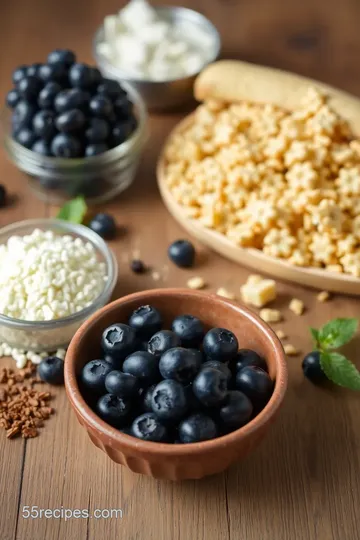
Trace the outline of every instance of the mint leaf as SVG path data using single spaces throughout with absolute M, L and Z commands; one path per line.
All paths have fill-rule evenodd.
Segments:
M 319 331 L 317 329 L 310 327 L 310 331 L 313 338 L 317 347 L 318 344 L 319 342 Z
M 342 386 L 354 390 L 360 391 L 360 374 L 355 365 L 344 356 L 335 352 L 322 352 L 320 356 L 320 365 L 329 380 L 340 386 Z
M 335 319 L 326 324 L 319 330 L 318 337 L 318 341 L 321 347 L 326 350 L 339 348 L 351 340 L 356 332 L 358 324 L 357 319 L 351 318 L 338 318 L 340 319 Z
M 87 211 L 87 206 L 85 201 L 83 197 L 79 196 L 74 199 L 69 201 L 65 203 L 59 211 L 56 217 L 59 219 L 70 222 L 75 223 L 81 224 L 83 221 Z

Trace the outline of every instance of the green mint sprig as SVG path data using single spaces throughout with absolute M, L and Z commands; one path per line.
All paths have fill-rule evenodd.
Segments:
M 65 203 L 61 208 L 58 213 L 56 217 L 62 220 L 74 223 L 79 224 L 83 223 L 83 221 L 87 212 L 87 206 L 85 200 L 82 196 L 79 196 Z
M 317 350 L 320 352 L 320 364 L 322 369 L 329 380 L 338 385 L 354 390 L 360 391 L 360 373 L 354 364 L 343 355 L 334 351 L 349 342 L 354 336 L 357 330 L 358 324 L 357 319 L 351 318 L 339 318 L 329 322 L 319 329 L 310 328 L 311 333 L 316 345 Z

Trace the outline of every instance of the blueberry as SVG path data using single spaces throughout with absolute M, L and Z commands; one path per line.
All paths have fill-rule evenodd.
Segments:
M 157 358 L 145 351 L 137 351 L 129 355 L 124 361 L 122 369 L 124 373 L 128 373 L 139 379 L 142 386 L 150 386 L 159 380 L 159 364 Z
M 76 58 L 75 54 L 71 50 L 63 49 L 56 49 L 49 53 L 47 60 L 48 64 L 56 64 L 58 63 L 63 64 L 69 67 L 76 62 Z
M 202 340 L 204 336 L 204 327 L 201 321 L 197 318 L 191 315 L 184 314 L 186 315 L 181 315 L 175 318 L 172 323 L 172 329 L 179 337 L 184 347 L 196 347 L 200 345 Z
M 235 430 L 248 423 L 251 418 L 253 411 L 253 407 L 251 402 L 245 394 L 239 391 L 229 391 L 224 403 L 221 406 L 218 412 L 219 420 L 222 426 L 227 430 Z
M 177 240 L 170 245 L 168 249 L 168 255 L 171 260 L 178 266 L 184 268 L 188 268 L 193 266 L 195 258 L 195 251 L 194 247 L 190 241 L 184 240 Z
M 144 440 L 148 441 L 159 442 L 166 442 L 168 438 L 167 430 L 165 426 L 162 425 L 153 413 L 145 413 L 138 417 L 134 420 L 131 428 L 131 432 L 134 437 Z
M 267 372 L 258 367 L 254 366 L 247 366 L 236 373 L 236 389 L 244 393 L 251 401 L 254 407 L 262 407 L 267 403 L 272 393 L 273 387 L 273 383 Z
M 81 143 L 78 139 L 71 135 L 63 133 L 60 133 L 53 138 L 51 145 L 51 151 L 53 155 L 57 157 L 72 158 L 80 157 L 82 155 L 83 151 Z
M 110 136 L 112 146 L 114 147 L 118 146 L 122 144 L 129 138 L 130 134 L 130 132 L 127 125 L 125 124 L 118 124 L 113 127 L 111 133 L 111 138 Z
M 178 429 L 181 443 L 190 443 L 199 442 L 212 439 L 217 436 L 217 427 L 212 418 L 202 413 L 195 413 L 184 419 L 180 424 Z
M 226 376 L 228 384 L 229 385 L 231 381 L 232 375 L 232 374 L 228 366 L 222 362 L 215 360 L 209 360 L 202 364 L 201 369 L 210 368 L 212 368 L 217 370 L 221 372 Z
M 117 360 L 123 359 L 134 351 L 136 344 L 136 333 L 133 328 L 125 324 L 120 323 L 114 324 L 105 329 L 102 335 L 101 345 L 104 353 L 109 354 Z
M 152 397 L 152 408 L 155 415 L 162 421 L 169 422 L 167 421 L 173 422 L 178 421 L 186 414 L 188 407 L 184 387 L 178 382 L 174 380 L 163 380 L 154 389 Z
M 111 394 L 104 394 L 98 401 L 96 407 L 96 411 L 99 416 L 106 422 L 114 427 L 120 427 L 125 424 L 128 419 L 131 409 L 131 405 L 129 401 L 126 401 L 119 397 L 115 395 Z
M 63 113 L 75 109 L 79 109 L 83 111 L 86 111 L 90 96 L 88 93 L 78 88 L 73 88 L 71 89 L 66 89 L 59 92 L 56 97 L 54 103 L 55 110 L 59 113 Z
M 56 356 L 48 357 L 42 360 L 39 365 L 37 370 L 40 378 L 47 383 L 55 385 L 59 385 L 64 383 L 64 361 Z
M 6 102 L 7 106 L 13 109 L 14 108 L 17 106 L 21 99 L 21 97 L 18 90 L 17 89 L 13 89 L 9 91 L 6 97 Z
M 121 372 L 117 370 L 113 370 L 106 376 L 105 383 L 106 390 L 110 393 L 115 395 L 124 399 L 134 397 L 138 392 L 140 386 L 138 378 L 130 374 Z
M 34 132 L 30 129 L 25 127 L 20 129 L 20 130 L 16 132 L 15 137 L 16 141 L 23 146 L 30 149 L 34 144 L 36 140 L 36 136 Z
M 93 97 L 90 101 L 89 106 L 90 111 L 92 115 L 107 118 L 111 118 L 113 111 L 113 107 L 111 101 L 107 97 L 98 95 Z
M 19 94 L 23 99 L 29 102 L 36 102 L 38 96 L 41 89 L 43 85 L 39 78 L 32 76 L 28 76 L 21 79 L 18 84 L 17 87 Z
M 56 82 L 52 81 L 47 83 L 42 89 L 39 94 L 38 99 L 38 106 L 43 109 L 52 109 L 54 106 L 55 100 L 57 96 L 61 91 L 61 85 Z
M 108 79 L 104 79 L 97 88 L 97 93 L 113 100 L 121 96 L 126 96 L 126 92 L 117 81 Z
M 97 88 L 103 80 L 103 78 L 99 69 L 95 67 L 91 67 L 92 89 L 96 90 L 97 92 Z
M 173 332 L 169 330 L 160 330 L 151 337 L 148 343 L 148 351 L 153 354 L 159 357 L 168 350 L 181 345 L 180 338 Z
M 55 114 L 51 111 L 45 110 L 41 110 L 36 113 L 33 119 L 33 129 L 36 135 L 47 140 L 52 138 L 56 134 L 55 121 Z
M 12 80 L 15 85 L 17 85 L 21 79 L 25 78 L 27 75 L 27 71 L 28 67 L 24 65 L 22 66 L 20 66 L 13 72 L 12 76 Z
M 12 118 L 12 123 L 15 131 L 23 127 L 29 127 L 32 125 L 32 121 L 34 116 L 37 111 L 37 109 L 34 105 L 29 103 L 25 101 L 20 101 L 16 106 L 13 113 Z
M 71 66 L 69 73 L 69 79 L 72 86 L 83 89 L 90 89 L 93 83 L 93 75 L 92 68 L 82 63 L 76 63 Z
M 129 319 L 129 325 L 135 329 L 138 335 L 144 339 L 149 338 L 155 333 L 161 329 L 163 323 L 161 313 L 154 307 L 149 305 L 145 305 L 138 308 L 132 313 Z
M 313 351 L 304 357 L 302 364 L 303 373 L 308 379 L 314 383 L 320 383 L 328 380 L 324 372 L 321 367 L 320 360 L 320 355 L 319 351 Z
M 182 383 L 187 383 L 191 382 L 199 371 L 201 364 L 202 357 L 200 352 L 193 349 L 188 349 L 180 347 L 176 347 L 168 350 L 161 356 L 159 364 L 160 374 L 166 379 L 172 379 Z
M 125 95 L 119 97 L 113 102 L 113 106 L 116 117 L 119 120 L 127 121 L 128 125 L 135 125 L 128 121 L 134 117 L 133 109 L 134 107 L 132 102 Z
M 108 214 L 103 213 L 95 215 L 89 224 L 90 229 L 99 234 L 102 238 L 107 239 L 111 239 L 115 237 L 116 233 L 116 223 L 113 217 Z
M 39 139 L 32 145 L 31 150 L 39 155 L 48 156 L 48 157 L 52 155 L 51 152 L 50 147 L 47 141 L 43 139 Z
M 141 274 L 146 272 L 147 270 L 147 268 L 143 261 L 135 259 L 131 261 L 130 266 L 131 271 L 137 274 Z
M 69 133 L 79 131 L 84 127 L 86 120 L 84 113 L 79 109 L 72 109 L 59 115 L 56 119 L 55 123 L 58 130 L 65 133 Z
M 0 208 L 3 207 L 5 207 L 7 202 L 7 191 L 4 185 L 0 184 Z
M 266 362 L 264 358 L 254 351 L 250 349 L 240 349 L 237 354 L 234 358 L 231 363 L 231 368 L 234 374 L 242 369 L 247 366 L 256 366 L 266 371 L 267 371 L 267 366 Z
M 85 156 L 88 157 L 92 157 L 103 153 L 109 150 L 109 146 L 105 143 L 92 143 L 94 144 L 90 144 L 85 147 Z
M 211 368 L 205 368 L 200 371 L 193 383 L 193 391 L 198 400 L 204 405 L 208 407 L 217 406 L 223 402 L 228 392 L 228 383 L 227 376 L 217 369 Z
M 91 118 L 89 121 L 89 125 L 85 132 L 86 139 L 91 143 L 98 143 L 106 140 L 110 133 L 110 128 L 108 123 L 106 120 L 99 118 Z
M 44 64 L 39 68 L 39 76 L 42 81 L 46 83 L 53 81 L 61 83 L 66 80 L 67 72 L 67 68 L 62 63 L 56 62 L 58 63 Z
M 110 364 L 113 370 L 120 370 L 122 367 L 123 360 L 119 360 L 115 358 L 111 355 L 109 354 L 105 354 L 103 358 L 104 360 Z
M 153 384 L 145 390 L 141 398 L 142 400 L 142 408 L 144 412 L 152 412 L 152 397 L 156 384 Z
M 235 335 L 229 330 L 222 328 L 212 328 L 205 336 L 203 342 L 203 349 L 206 356 L 210 359 L 218 360 L 224 362 L 226 362 L 234 358 L 238 350 L 238 341 Z
M 88 389 L 98 394 L 102 394 L 106 392 L 105 385 L 105 379 L 108 373 L 112 372 L 112 366 L 102 358 L 97 360 L 93 360 L 87 363 L 82 369 L 80 379 L 84 386 Z
M 42 64 L 38 63 L 34 63 L 28 67 L 26 72 L 27 74 L 27 76 L 33 76 L 38 77 L 39 75 L 39 71 Z

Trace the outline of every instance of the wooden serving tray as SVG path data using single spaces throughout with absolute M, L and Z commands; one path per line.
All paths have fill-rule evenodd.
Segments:
M 313 80 L 277 70 L 248 64 L 241 62 L 223 61 L 208 67 L 198 79 L 195 86 L 195 94 L 198 99 L 206 99 L 212 96 L 230 101 L 245 99 L 260 102 L 266 102 L 293 108 L 310 85 L 324 90 L 330 97 L 331 106 L 350 122 L 353 132 L 360 135 L 360 100 L 343 92 Z M 347 274 L 338 274 L 316 268 L 295 266 L 283 260 L 269 256 L 254 248 L 242 248 L 235 245 L 222 234 L 202 226 L 194 220 L 188 217 L 172 195 L 165 182 L 165 162 L 164 151 L 160 156 L 157 167 L 157 179 L 161 195 L 168 210 L 186 231 L 201 242 L 227 258 L 246 266 L 260 273 L 266 273 L 272 277 L 323 290 L 360 296 L 360 279 Z M 189 115 L 175 127 L 165 144 L 165 148 L 170 138 L 186 129 L 193 120 L 193 115 Z M 222 82 L 232 76 L 231 86 Z M 251 88 L 256 86 L 255 97 L 251 94 Z M 233 75 L 235 64 L 237 74 Z M 245 83 L 241 87 L 241 78 Z

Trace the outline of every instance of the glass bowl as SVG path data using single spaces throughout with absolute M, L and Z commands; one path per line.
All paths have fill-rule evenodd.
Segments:
M 133 102 L 138 125 L 131 137 L 122 144 L 94 157 L 68 159 L 42 156 L 24 147 L 14 140 L 11 134 L 11 126 L 12 110 L 4 109 L 2 116 L 3 132 L 3 144 L 9 158 L 17 167 L 28 175 L 30 188 L 40 199 L 52 204 L 60 204 L 65 200 L 73 198 L 78 195 L 85 196 L 89 204 L 96 204 L 104 202 L 113 198 L 131 185 L 136 173 L 142 149 L 146 141 L 147 135 L 147 113 L 145 104 L 139 93 L 131 85 L 124 83 L 122 85 Z
M 4 244 L 12 236 L 24 236 L 31 233 L 35 229 L 50 230 L 58 234 L 64 234 L 80 238 L 84 241 L 92 244 L 96 252 L 99 262 L 105 262 L 108 278 L 101 293 L 90 306 L 69 316 L 49 321 L 28 321 L 16 319 L 0 314 L 0 342 L 4 342 L 13 348 L 22 350 L 39 352 L 46 351 L 50 352 L 62 348 L 66 348 L 77 330 L 91 315 L 106 304 L 110 299 L 117 281 L 118 269 L 116 258 L 102 238 L 90 229 L 84 226 L 54 219 L 31 219 L 14 223 L 10 225 L 0 229 L 0 244 Z

